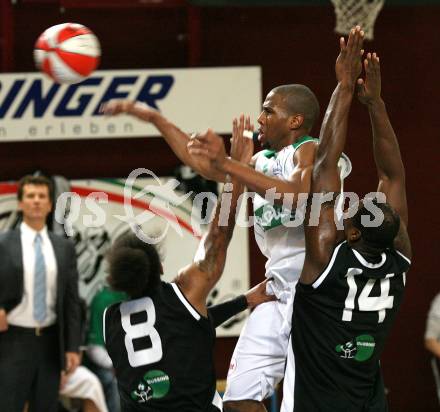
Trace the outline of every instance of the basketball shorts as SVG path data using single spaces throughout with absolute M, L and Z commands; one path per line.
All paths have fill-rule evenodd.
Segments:
M 288 288 L 289 298 L 282 301 L 267 302 L 256 307 L 249 317 L 241 333 L 232 357 L 227 378 L 227 383 L 223 401 L 253 400 L 261 401 L 272 395 L 276 387 L 283 377 L 285 368 L 291 324 L 293 298 L 292 289 Z

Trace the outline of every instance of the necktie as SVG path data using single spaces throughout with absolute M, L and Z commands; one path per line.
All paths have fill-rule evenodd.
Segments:
M 40 234 L 37 234 L 34 241 L 35 260 L 34 279 L 34 301 L 33 312 L 34 318 L 37 322 L 42 323 L 46 317 L 46 267 L 42 250 L 42 238 Z

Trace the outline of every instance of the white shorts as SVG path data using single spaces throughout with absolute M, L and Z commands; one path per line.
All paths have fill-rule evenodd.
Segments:
M 108 412 L 108 411 L 102 386 L 97 376 L 85 367 L 80 365 L 76 369 L 68 378 L 64 387 L 59 393 L 63 397 L 69 398 L 90 399 L 95 405 L 100 412 Z
M 289 412 L 294 410 L 294 398 L 295 376 L 295 360 L 290 336 L 288 344 L 288 351 L 286 368 L 284 380 L 283 385 L 283 397 L 280 412 Z
M 265 303 L 256 307 L 249 317 L 241 333 L 232 357 L 227 378 L 227 384 L 223 401 L 251 400 L 260 401 L 271 396 L 284 375 L 291 325 L 293 302 L 292 288 L 289 292 L 289 297 L 284 303 L 277 301 Z

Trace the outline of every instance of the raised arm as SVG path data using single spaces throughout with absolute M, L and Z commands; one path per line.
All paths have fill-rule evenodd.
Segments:
M 233 179 L 231 183 L 227 183 L 224 187 L 223 193 L 220 196 L 214 213 L 214 217 L 207 232 L 201 241 L 194 262 L 181 270 L 176 280 L 177 283 L 186 297 L 197 310 L 202 314 L 206 314 L 206 298 L 211 290 L 220 278 L 225 265 L 227 249 L 233 234 L 238 199 L 243 191 L 243 185 Z M 208 129 L 207 135 L 215 135 L 212 131 Z
M 313 169 L 311 188 L 311 194 L 307 210 L 305 225 L 306 255 L 305 262 L 301 277 L 302 283 L 311 283 L 317 278 L 329 261 L 337 240 L 337 233 L 334 210 L 336 197 L 340 191 L 340 174 L 338 168 L 338 162 L 345 145 L 349 112 L 356 82 L 361 70 L 361 59 L 363 38 L 364 34 L 358 26 L 350 31 L 347 46 L 343 37 L 340 41 L 340 53 L 336 61 L 335 69 L 338 83 L 333 93 L 324 117 L 320 134 L 320 139 Z M 313 222 L 313 215 L 318 217 L 319 222 Z
M 161 134 L 164 139 L 179 159 L 198 173 L 208 179 L 225 182 L 225 175 L 211 168 L 209 161 L 205 158 L 191 156 L 187 148 L 190 137 L 156 110 L 152 109 L 144 103 L 125 100 L 115 99 L 103 104 L 100 111 L 106 115 L 117 115 L 123 113 L 128 114 L 153 125 Z
M 308 193 L 310 188 L 310 182 L 316 148 L 316 144 L 305 144 L 298 148 L 294 156 L 295 168 L 287 180 L 276 177 L 271 177 L 255 170 L 246 163 L 227 157 L 223 140 L 217 136 L 207 136 L 201 139 L 199 138 L 192 140 L 189 144 L 189 152 L 195 156 L 204 156 L 215 162 L 216 166 L 222 173 L 226 173 L 239 181 L 246 186 L 248 190 L 254 191 L 264 198 L 269 189 L 273 191 L 279 195 L 274 200 L 275 203 L 282 204 L 284 200 L 285 195 L 293 196 L 293 206 L 296 206 L 298 193 Z
M 408 222 L 408 212 L 405 181 L 405 171 L 398 142 L 394 131 L 387 113 L 385 104 L 381 96 L 381 78 L 379 58 L 376 53 L 368 53 L 367 57 L 364 62 L 366 77 L 358 80 L 358 97 L 361 102 L 367 106 L 371 122 L 373 137 L 373 148 L 379 182 L 377 191 L 385 194 L 387 203 L 399 214 L 401 221 L 401 227 L 395 243 L 395 247 L 410 258 L 411 252 L 409 240 L 406 229 Z

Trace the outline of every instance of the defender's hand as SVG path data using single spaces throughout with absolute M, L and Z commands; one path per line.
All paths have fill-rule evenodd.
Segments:
M 357 84 L 357 92 L 359 101 L 363 104 L 368 105 L 372 103 L 381 99 L 381 78 L 379 56 L 375 53 L 368 53 L 367 57 L 364 61 L 364 66 L 366 75 L 364 81 L 362 78 L 358 79 Z
M 223 140 L 220 136 L 213 132 L 212 129 L 208 129 L 205 133 L 198 134 L 189 141 L 188 146 L 188 150 L 191 155 L 200 156 L 205 156 L 214 162 L 216 167 L 221 170 L 222 165 L 226 158 L 226 152 Z
M 360 74 L 362 67 L 361 58 L 364 52 L 362 48 L 364 37 L 364 33 L 358 25 L 355 28 L 351 29 L 347 43 L 346 45 L 345 40 L 342 36 L 340 39 L 340 53 L 336 61 L 335 68 L 336 75 L 338 82 L 354 87 L 356 80 Z
M 266 280 L 260 283 L 244 294 L 246 298 L 248 303 L 248 307 L 251 309 L 263 303 L 277 300 L 277 297 L 274 295 L 268 295 L 266 292 L 266 286 L 270 279 L 266 279 Z

